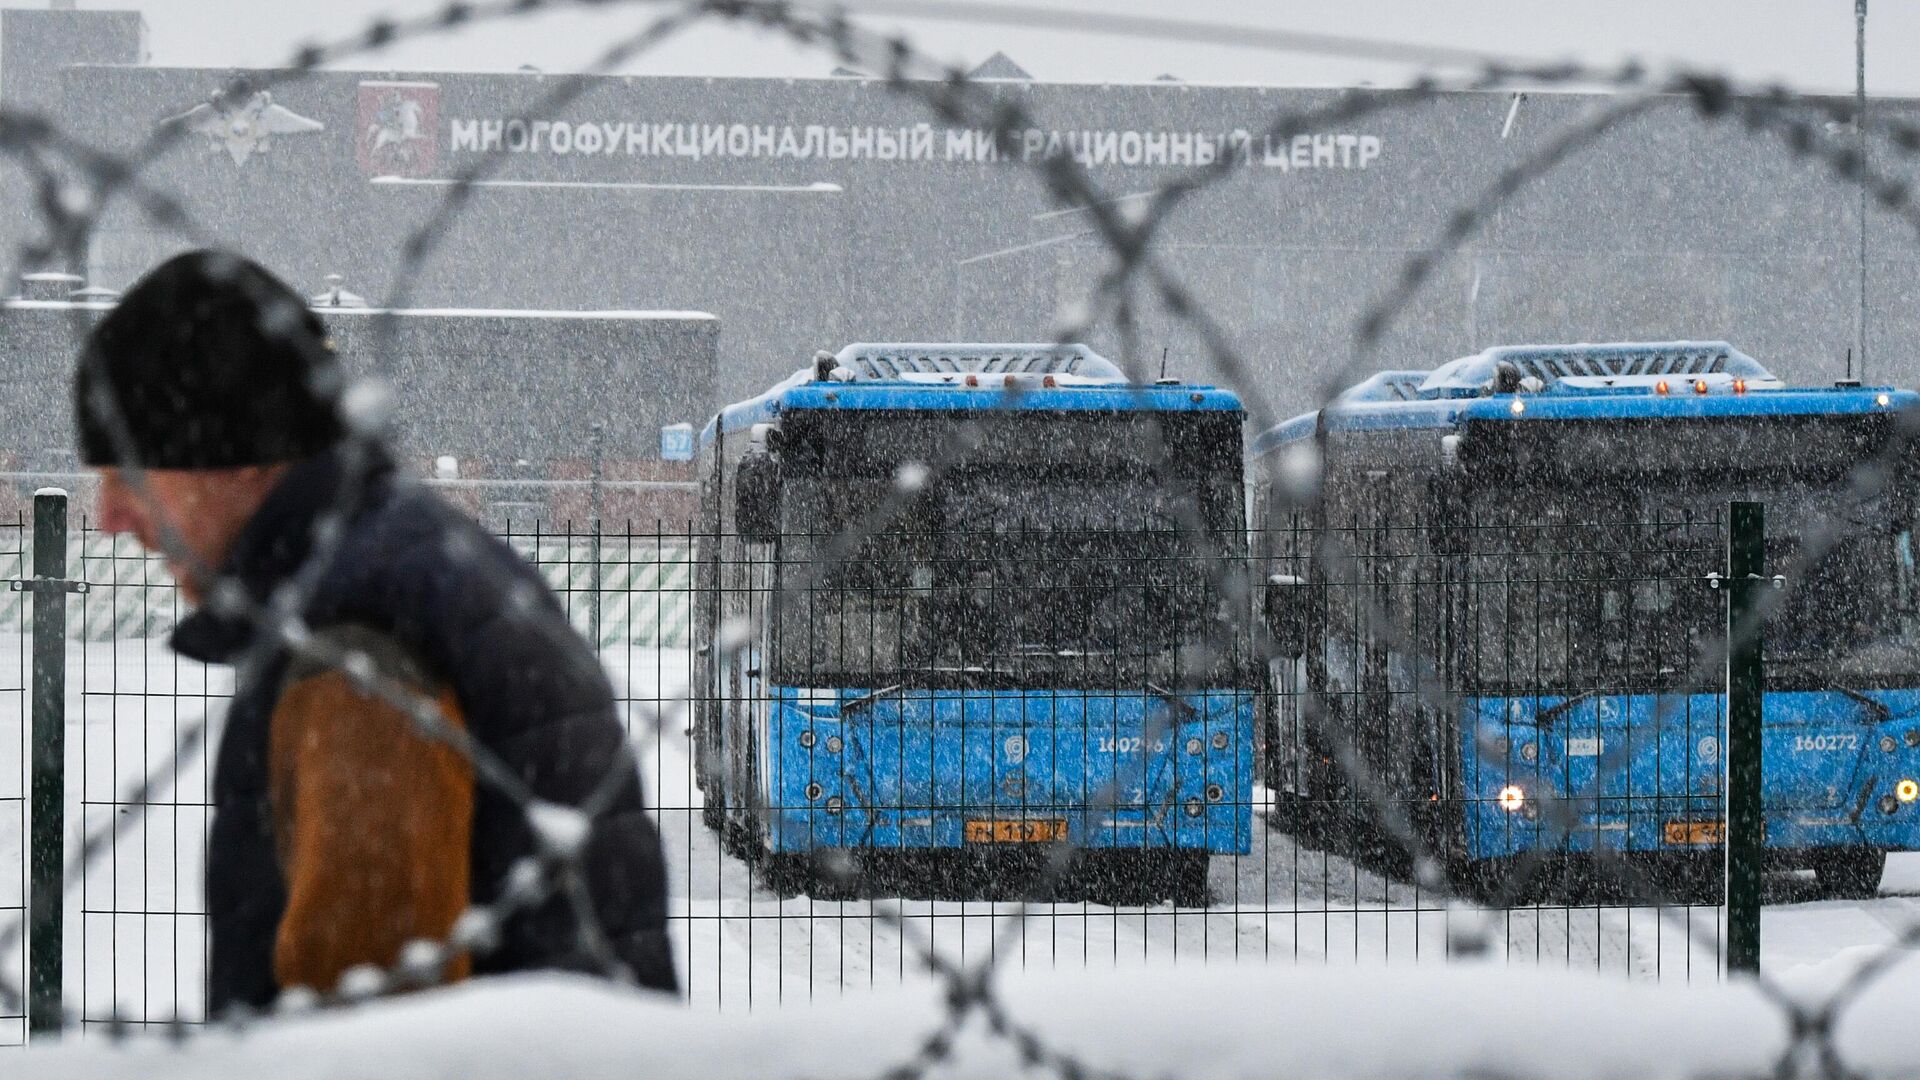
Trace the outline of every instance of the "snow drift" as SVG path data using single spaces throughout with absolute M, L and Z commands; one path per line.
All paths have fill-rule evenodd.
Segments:
M 1791 1047 L 1787 1011 L 1748 983 L 1630 983 L 1616 977 L 1470 963 L 1441 968 L 1283 968 L 1216 964 L 1114 971 L 1007 972 L 997 984 L 1008 1016 L 1040 1033 L 1047 1047 L 1095 1069 L 1184 1078 L 1485 1076 L 1583 1078 L 1761 1075 L 1771 1072 Z M 506 1080 L 532 1076 L 597 1078 L 869 1076 L 909 1059 L 946 1016 L 940 985 L 845 993 L 807 1003 L 733 1011 L 705 1010 L 572 977 L 543 976 L 476 983 L 347 1012 L 306 1016 L 238 1033 L 211 1031 L 178 1046 L 147 1038 L 116 1046 L 99 1037 L 26 1051 L 15 1074 L 39 1077 L 236 1077 Z M 1907 1073 L 1920 1046 L 1910 1021 L 1920 967 L 1907 959 L 1841 1014 L 1835 1038 L 1843 1062 L 1868 1076 Z M 999 1078 L 1020 1073 L 1020 1054 L 975 1012 L 934 1077 Z M 1865 957 L 1849 956 L 1792 974 L 1784 986 L 1796 1000 L 1823 1002 Z

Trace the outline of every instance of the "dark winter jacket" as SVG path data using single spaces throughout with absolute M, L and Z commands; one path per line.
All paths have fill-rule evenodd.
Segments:
M 397 933 L 426 937 L 450 922 L 443 895 L 426 911 L 395 914 L 387 905 L 448 888 L 465 870 L 470 903 L 487 906 L 502 897 L 511 867 L 541 850 L 522 807 L 443 748 L 398 752 L 393 741 L 416 734 L 380 717 L 371 699 L 333 672 L 290 666 L 287 652 L 271 644 L 257 648 L 253 624 L 205 606 L 182 621 L 172 638 L 176 650 L 194 659 L 240 665 L 215 764 L 206 892 L 210 929 L 209 1010 L 268 1006 L 282 988 L 358 962 L 388 964 L 391 955 L 352 955 L 370 941 L 387 954 Z M 598 928 L 619 961 L 645 986 L 673 990 L 660 840 L 647 812 L 606 676 L 534 570 L 500 541 L 417 484 L 398 478 L 383 457 L 373 469 L 337 550 L 309 589 L 303 617 L 313 630 L 384 642 L 427 694 L 537 800 L 558 806 L 599 806 L 579 859 Z M 243 530 L 223 571 L 261 602 L 308 560 L 316 517 L 336 501 L 345 471 L 337 454 L 326 454 L 293 466 Z M 475 974 L 548 968 L 599 970 L 563 893 L 505 919 L 496 946 L 470 958 Z M 372 885 L 377 902 L 367 902 L 364 869 L 339 860 L 391 858 L 394 850 L 414 852 L 398 886 Z M 389 835 L 373 844 L 351 816 L 371 793 L 410 802 L 372 814 Z M 444 849 L 465 830 L 466 858 L 445 866 Z M 289 881 L 303 891 L 290 907 Z

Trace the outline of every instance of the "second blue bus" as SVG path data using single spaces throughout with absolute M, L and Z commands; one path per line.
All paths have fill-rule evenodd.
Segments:
M 1768 570 L 1797 577 L 1765 629 L 1764 768 L 1765 844 L 1776 866 L 1811 870 L 1827 896 L 1872 896 L 1888 853 L 1920 847 L 1920 582 L 1915 573 L 1916 459 L 1908 444 L 1917 395 L 1884 387 L 1792 388 L 1725 341 L 1498 347 L 1427 371 L 1387 371 L 1351 389 L 1328 408 L 1287 422 L 1259 437 L 1261 557 L 1271 577 L 1283 704 L 1270 715 L 1268 773 L 1290 827 L 1329 843 L 1381 844 L 1382 806 L 1469 879 L 1498 886 L 1518 857 L 1552 853 L 1564 867 L 1607 851 L 1709 880 L 1722 839 L 1725 724 L 1722 669 L 1726 508 L 1731 499 L 1764 503 Z M 1342 754 L 1375 782 L 1358 788 Z

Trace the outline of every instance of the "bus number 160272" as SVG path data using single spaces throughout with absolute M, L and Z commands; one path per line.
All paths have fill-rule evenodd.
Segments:
M 1815 736 L 1795 735 L 1793 749 L 1794 753 L 1809 752 L 1853 751 L 1858 749 L 1860 744 L 1860 736 L 1856 734 L 1824 734 Z

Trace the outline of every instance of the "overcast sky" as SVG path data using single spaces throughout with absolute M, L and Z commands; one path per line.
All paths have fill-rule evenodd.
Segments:
M 1019 0 L 1026 9 L 1176 18 L 1230 26 L 1335 34 L 1392 42 L 1600 62 L 1635 56 L 1652 62 L 1682 60 L 1756 80 L 1784 78 L 1803 88 L 1852 90 L 1854 61 L 1853 0 Z M 1002 49 L 1040 79 L 1068 81 L 1144 81 L 1166 72 L 1193 81 L 1310 85 L 1383 84 L 1406 80 L 1416 69 L 1387 62 L 1091 32 L 876 16 L 862 20 L 879 30 L 902 29 L 931 54 L 946 60 L 974 62 Z M 433 11 L 436 0 L 83 0 L 81 7 L 141 9 L 148 20 L 153 63 L 192 66 L 268 66 L 285 59 L 299 43 L 345 37 L 379 15 L 403 16 Z M 546 71 L 578 70 L 613 39 L 631 32 L 665 5 L 641 2 L 603 5 L 611 10 L 549 14 L 404 44 L 341 66 L 377 69 L 510 70 L 528 63 Z M 688 32 L 625 69 L 637 73 L 812 76 L 825 74 L 832 62 L 765 33 L 714 26 Z M 1920 95 L 1920 1 L 1875 0 L 1869 23 L 1869 88 L 1875 93 Z M 46 0 L 0 0 L 2 6 L 39 6 Z M 888 0 L 896 10 L 913 0 Z

